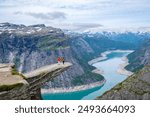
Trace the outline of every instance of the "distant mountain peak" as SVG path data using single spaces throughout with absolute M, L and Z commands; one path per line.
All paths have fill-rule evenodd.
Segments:
M 58 33 L 63 33 L 60 29 L 51 27 L 50 26 L 48 27 L 43 24 L 38 24 L 34 25 L 26 26 L 22 24 L 14 24 L 6 22 L 4 23 L 0 23 L 0 34 L 4 33 L 3 32 L 11 34 L 24 35 L 37 34 L 41 34 L 39 33 L 43 34 Z

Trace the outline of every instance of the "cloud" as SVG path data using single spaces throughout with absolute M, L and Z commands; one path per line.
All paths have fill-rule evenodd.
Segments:
M 14 12 L 15 15 L 23 15 L 23 13 L 19 11 Z
M 42 13 L 28 12 L 25 13 L 17 11 L 18 12 L 14 12 L 15 15 L 24 15 L 25 14 L 33 17 L 36 18 L 47 20 L 51 20 L 62 19 L 66 19 L 66 14 L 65 13 L 56 11 L 52 12 Z
M 100 24 L 88 23 L 76 23 L 78 24 L 73 24 L 76 29 L 80 29 L 81 30 L 93 28 L 101 27 L 104 26 Z
M 67 29 L 77 31 L 81 31 L 95 28 L 99 28 L 103 27 L 103 25 L 94 23 L 64 23 L 60 24 L 57 24 L 64 29 Z

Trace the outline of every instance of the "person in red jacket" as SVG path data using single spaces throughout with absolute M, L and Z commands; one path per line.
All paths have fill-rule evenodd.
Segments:
M 58 60 L 58 63 L 60 63 L 61 58 L 59 56 L 57 60 Z

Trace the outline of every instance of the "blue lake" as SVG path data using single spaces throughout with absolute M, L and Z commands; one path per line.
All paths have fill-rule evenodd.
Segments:
M 106 81 L 106 83 L 102 86 L 100 86 L 86 90 L 82 91 L 59 93 L 54 93 L 42 94 L 42 98 L 45 100 L 92 100 L 101 95 L 113 87 L 117 84 L 121 82 L 127 78 L 127 76 L 125 75 L 121 75 L 117 73 L 117 69 L 118 69 L 120 64 L 124 63 L 124 60 L 123 62 L 122 57 L 126 56 L 131 52 L 112 52 L 106 56 L 108 57 L 108 58 L 104 60 L 98 62 L 92 65 L 94 66 L 98 69 L 101 69 L 105 72 L 102 75 L 105 77 Z

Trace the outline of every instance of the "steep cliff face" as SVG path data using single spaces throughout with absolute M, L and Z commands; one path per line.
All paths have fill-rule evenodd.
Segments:
M 0 61 L 2 63 L 15 63 L 16 66 L 19 72 L 23 72 L 24 73 L 39 68 L 39 67 L 57 62 L 57 58 L 58 56 L 62 56 L 64 57 L 66 61 L 73 63 L 73 65 L 70 69 L 66 71 L 60 76 L 53 81 L 53 83 L 50 83 L 49 86 L 58 87 L 67 87 L 82 84 L 86 84 L 91 82 L 98 81 L 102 80 L 102 76 L 94 74 L 90 72 L 88 77 L 85 79 L 86 75 L 84 78 L 78 78 L 79 80 L 72 81 L 78 76 L 85 74 L 85 66 L 82 66 L 77 58 L 81 58 L 83 60 L 79 53 L 82 49 L 83 48 L 76 48 L 73 43 L 79 43 L 80 47 L 84 47 L 83 51 L 87 54 L 86 50 L 90 53 L 87 49 L 88 45 L 83 39 L 78 39 L 78 37 L 76 42 L 76 38 L 71 39 L 66 35 L 59 29 L 43 26 L 45 25 L 38 25 L 28 26 L 11 24 L 7 23 L 2 23 L 0 29 Z M 88 70 L 91 68 L 84 60 L 83 64 L 87 66 L 87 71 L 91 71 L 92 70 Z M 94 78 L 94 76 L 97 76 L 97 78 Z M 91 79 L 92 74 L 93 76 Z M 75 56 L 78 55 L 80 56 Z
M 68 39 L 60 29 L 56 29 L 51 27 L 46 27 L 43 25 L 36 25 L 30 26 L 18 25 L 6 23 L 3 24 L 1 24 L 0 31 L 1 31 L 0 36 L 0 55 L 1 53 L 0 62 L 3 63 L 14 62 L 20 72 L 26 72 L 37 68 L 42 66 L 43 65 L 48 62 L 49 63 L 55 62 L 57 60 L 53 57 L 48 59 L 47 56 L 49 56 L 53 54 L 51 51 L 52 49 L 54 50 L 59 49 L 59 47 L 67 46 L 64 43 L 63 46 L 59 46 L 61 41 L 66 42 L 64 41 Z M 37 61 L 37 59 L 40 60 L 42 60 L 42 62 Z M 55 48 L 53 47 L 54 45 L 55 47 Z
M 147 66 L 143 68 L 143 69 L 127 78 L 126 80 L 121 83 L 117 85 L 113 88 L 101 96 L 96 98 L 99 100 L 99 99 L 101 100 L 105 99 L 103 100 L 149 100 L 150 98 L 150 66 Z
M 131 71 L 137 71 L 142 68 L 145 66 L 143 65 L 150 65 L 150 39 L 146 40 L 137 50 L 134 50 L 136 51 L 128 55 L 129 63 L 128 67 L 127 65 L 126 68 L 127 69 Z

